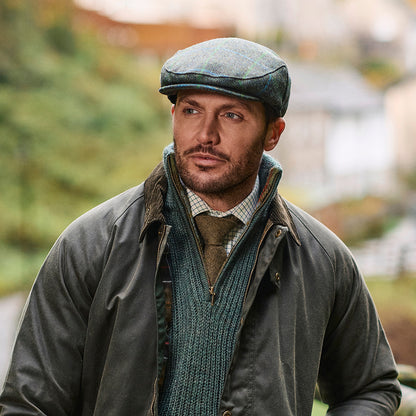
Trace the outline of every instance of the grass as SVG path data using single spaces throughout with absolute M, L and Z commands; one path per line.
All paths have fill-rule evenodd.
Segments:
M 416 275 L 404 277 L 391 281 L 381 279 L 368 281 L 368 286 L 374 300 L 387 336 L 397 363 L 400 364 L 416 366 Z
M 381 278 L 368 280 L 367 285 L 379 311 L 382 320 L 394 315 L 399 315 L 405 317 L 416 319 L 416 276 L 409 276 L 394 280 L 388 280 Z
M 325 415 L 327 411 L 328 407 L 324 404 L 316 400 L 314 402 L 311 416 L 318 416 Z

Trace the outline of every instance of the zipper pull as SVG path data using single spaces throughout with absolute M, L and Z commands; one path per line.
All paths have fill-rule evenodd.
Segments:
M 210 286 L 209 289 L 209 293 L 211 296 L 211 305 L 214 305 L 214 299 L 216 294 L 215 294 L 214 290 L 214 286 Z

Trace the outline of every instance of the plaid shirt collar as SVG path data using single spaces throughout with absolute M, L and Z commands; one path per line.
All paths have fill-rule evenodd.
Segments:
M 260 186 L 259 181 L 259 177 L 257 176 L 252 192 L 240 203 L 226 212 L 217 211 L 210 208 L 208 204 L 197 195 L 187 188 L 186 188 L 192 214 L 193 217 L 204 212 L 208 212 L 210 215 L 218 217 L 224 217 L 231 214 L 238 218 L 245 225 L 248 223 L 252 216 L 258 203 Z

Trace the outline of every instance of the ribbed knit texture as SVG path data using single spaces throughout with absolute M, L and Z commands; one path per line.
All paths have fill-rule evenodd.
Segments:
M 168 172 L 168 190 L 165 202 L 165 214 L 167 223 L 173 225 L 169 238 L 170 251 L 168 260 L 173 284 L 172 319 L 169 356 L 165 383 L 159 399 L 159 414 L 163 416 L 182 416 L 188 414 L 210 416 L 217 415 L 226 375 L 228 371 L 235 344 L 240 321 L 241 311 L 250 274 L 255 262 L 256 253 L 267 217 L 269 203 L 264 204 L 257 212 L 243 239 L 237 245 L 231 253 L 215 285 L 215 301 L 212 306 L 208 283 L 196 238 L 196 230 L 188 207 L 184 207 L 185 190 L 179 195 L 173 183 L 165 154 L 165 168 Z

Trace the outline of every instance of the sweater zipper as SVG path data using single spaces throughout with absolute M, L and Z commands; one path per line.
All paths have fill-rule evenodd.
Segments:
M 261 204 L 261 205 L 257 206 L 251 217 L 251 218 L 244 231 L 237 242 L 231 249 L 228 258 L 233 253 L 238 245 L 239 241 L 243 240 L 253 220 L 257 214 L 271 197 L 271 195 L 268 191 L 268 194 Z M 276 181 L 276 177 L 275 176 L 271 178 L 272 184 L 271 182 L 268 186 L 269 189 L 274 186 L 274 182 Z M 260 246 L 264 239 L 264 237 L 266 233 L 264 232 L 259 246 Z M 223 268 L 221 268 L 220 273 L 221 273 Z
M 244 305 L 247 295 L 248 291 L 251 281 L 253 272 L 258 259 L 260 248 L 266 236 L 272 225 L 273 224 L 266 224 L 266 226 L 258 246 L 257 248 L 255 260 L 253 267 L 251 271 L 246 289 L 244 298 L 243 303 Z M 245 229 L 243 233 L 240 237 L 236 244 L 232 247 L 230 252 L 227 258 L 229 258 L 235 250 L 239 243 L 239 242 L 243 240 L 253 220 L 258 212 L 264 205 L 270 197 L 270 195 L 268 195 L 261 205 L 257 207 L 252 215 L 250 220 Z M 214 290 L 214 286 L 209 286 L 209 290 L 211 297 L 211 305 L 213 305 L 215 294 Z M 224 267 L 224 264 L 219 271 L 219 275 L 221 274 Z M 217 282 L 220 280 L 218 278 Z M 272 186 L 273 184 L 269 185 Z
M 172 176 L 173 169 L 176 169 L 172 161 L 172 157 L 167 160 L 169 161 L 172 180 L 178 194 L 181 199 L 186 212 L 189 223 L 200 255 L 200 258 L 203 259 L 203 255 L 202 248 L 199 242 L 199 238 L 195 231 L 195 228 L 192 224 L 192 214 L 187 210 L 187 206 L 182 195 L 182 188 L 180 188 Z M 251 224 L 253 219 L 258 212 L 264 205 L 269 198 L 270 198 L 270 194 L 268 194 L 262 204 L 256 208 L 252 216 L 243 233 L 240 237 L 238 241 L 232 248 L 227 258 L 228 259 L 234 251 L 237 246 L 238 246 L 238 242 L 242 240 L 247 232 Z M 207 277 L 209 294 L 211 298 L 211 305 L 214 306 L 215 296 L 216 294 L 214 290 L 220 279 L 217 279 L 216 283 L 213 286 Z M 257 251 L 254 265 L 257 263 L 259 249 L 263 242 L 267 231 L 270 229 L 270 225 L 264 232 L 259 244 Z M 248 288 L 250 284 L 254 268 L 254 266 L 250 273 L 249 279 L 244 298 L 244 303 L 247 295 Z M 223 272 L 224 264 L 219 271 L 219 276 Z M 203 264 L 206 276 L 208 276 L 205 268 L 205 264 Z M 277 178 L 271 177 L 272 181 L 274 182 Z M 269 187 L 273 186 L 272 182 Z

